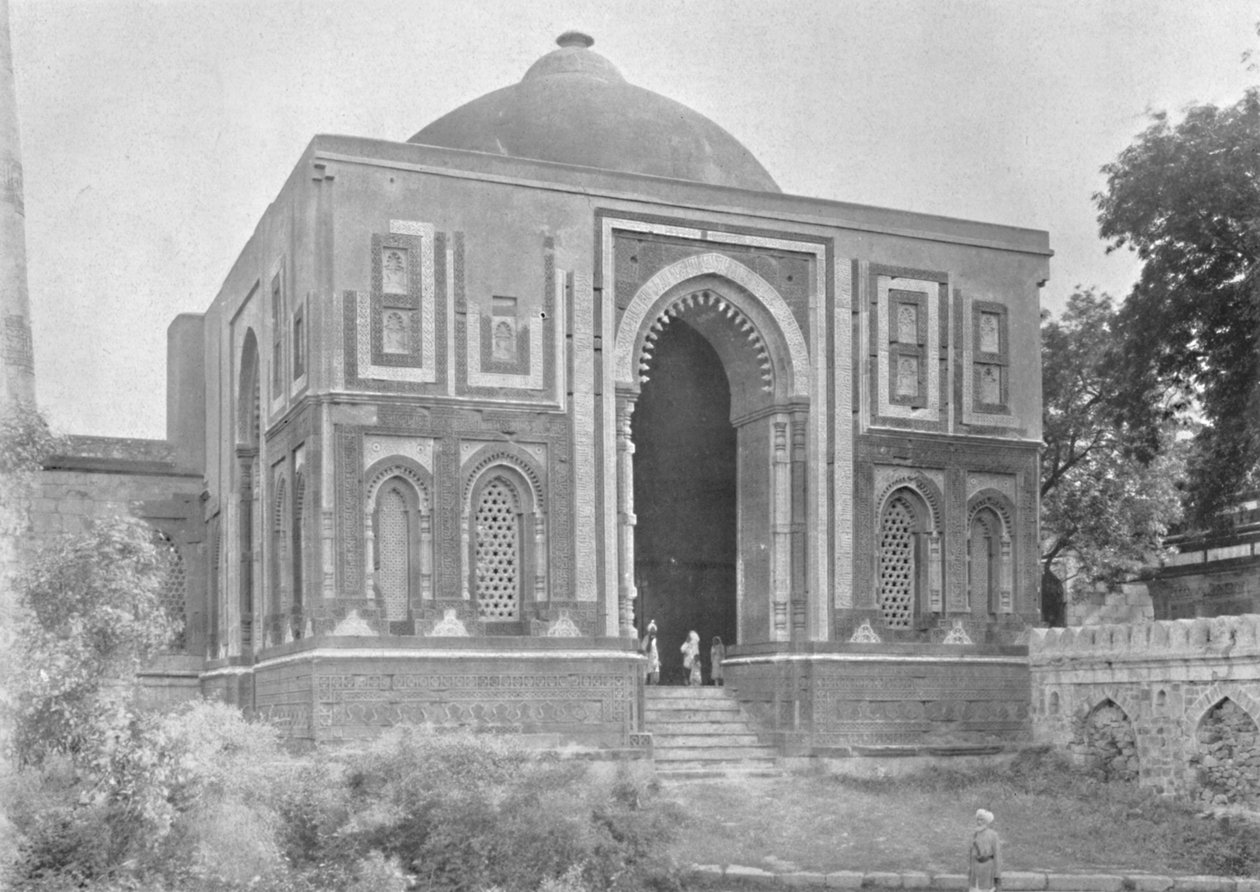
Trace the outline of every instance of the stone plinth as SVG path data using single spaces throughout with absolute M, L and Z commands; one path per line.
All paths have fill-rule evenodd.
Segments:
M 1018 742 L 1029 738 L 1028 668 L 1025 648 L 977 645 L 818 644 L 777 651 L 769 645 L 732 648 L 725 664 L 728 688 L 767 733 L 775 734 L 790 755 L 822 754 L 923 755 L 940 748 L 970 752 L 977 746 Z

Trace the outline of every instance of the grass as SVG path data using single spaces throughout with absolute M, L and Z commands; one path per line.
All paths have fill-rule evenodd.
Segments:
M 996 813 L 1006 871 L 1260 875 L 1260 827 L 1242 821 L 1224 822 L 1197 817 L 1192 808 L 1121 783 L 1106 783 L 1074 770 L 1055 757 L 1033 750 L 1005 768 L 965 770 L 934 769 L 897 778 L 862 779 L 820 775 L 679 782 L 665 788 L 684 805 L 688 818 L 675 844 L 678 860 L 698 864 L 732 864 L 811 871 L 925 871 L 931 873 L 965 873 L 974 813 L 980 806 Z

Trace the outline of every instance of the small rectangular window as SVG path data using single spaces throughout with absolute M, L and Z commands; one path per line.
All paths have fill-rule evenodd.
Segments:
M 973 304 L 971 325 L 972 341 L 972 400 L 978 411 L 991 414 L 1004 414 L 1008 412 L 1009 368 L 1008 321 L 1007 308 L 1000 304 L 987 301 L 978 301 Z
M 917 408 L 927 407 L 927 294 L 920 291 L 889 289 L 888 315 L 890 402 Z

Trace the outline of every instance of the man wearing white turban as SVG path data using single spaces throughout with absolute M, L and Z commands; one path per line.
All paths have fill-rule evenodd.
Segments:
M 984 809 L 979 809 L 975 815 L 976 827 L 969 852 L 969 892 L 993 892 L 1000 887 L 1001 861 L 1000 842 L 997 832 L 991 826 L 994 820 L 994 814 Z

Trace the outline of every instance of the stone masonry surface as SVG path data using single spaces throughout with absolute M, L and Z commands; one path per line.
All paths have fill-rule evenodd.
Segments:
M 1135 773 L 1139 782 L 1162 793 L 1196 795 L 1213 805 L 1255 801 L 1260 768 L 1256 755 L 1257 725 L 1260 718 L 1260 614 L 1152 622 L 1033 630 L 1029 641 L 1034 739 L 1069 750 L 1075 758 L 1121 778 Z

